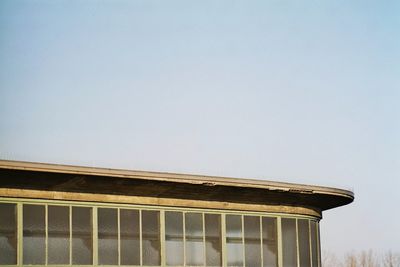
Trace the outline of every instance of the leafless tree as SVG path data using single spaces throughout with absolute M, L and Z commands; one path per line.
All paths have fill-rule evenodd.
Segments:
M 390 251 L 388 251 L 388 252 L 384 254 L 382 262 L 384 264 L 381 266 L 386 267 L 400 267 L 400 253 L 394 253 Z
M 389 251 L 382 255 L 378 254 L 372 250 L 365 250 L 358 252 L 353 251 L 348 253 L 341 259 L 337 258 L 335 254 L 328 251 L 323 251 L 322 256 L 322 267 L 400 267 L 400 252 L 394 253 Z
M 321 259 L 323 267 L 337 267 L 341 265 L 341 264 L 338 258 L 337 258 L 335 254 L 328 251 L 323 251 L 322 255 L 322 259 Z

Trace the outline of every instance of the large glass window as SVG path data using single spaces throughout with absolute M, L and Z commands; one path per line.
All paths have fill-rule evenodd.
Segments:
M 27 265 L 38 264 L 45 265 L 45 240 L 46 236 L 45 225 L 45 205 L 24 205 L 23 208 L 23 263 Z
M 142 211 L 142 264 L 148 266 L 157 266 L 161 264 L 161 256 L 160 233 L 160 218 L 159 211 Z
M 263 266 L 266 267 L 277 267 L 278 265 L 278 255 L 277 232 L 277 222 L 276 218 L 268 217 L 263 217 L 262 220 L 262 232 L 263 254 Z
M 92 242 L 93 244 L 92 225 L 92 208 L 84 207 L 73 207 L 72 210 L 72 264 L 79 265 L 91 265 L 93 261 L 92 257 L 93 253 L 93 249 Z
M 48 264 L 59 264 L 68 265 L 70 261 L 70 219 L 69 221 L 70 213 L 70 208 L 67 206 L 48 206 Z
M 62 203 L 41 204 L 36 202 L 19 205 L 15 203 L 0 203 L 0 265 L 86 265 L 143 266 L 201 266 L 220 267 L 225 262 L 228 267 L 278 267 L 279 260 L 283 262 L 282 267 L 320 267 L 319 236 L 318 222 L 314 219 L 299 217 L 269 217 L 255 214 L 224 213 L 200 211 L 168 211 L 145 209 L 133 209 L 109 206 L 93 207 L 83 205 L 77 206 L 62 205 Z M 281 238 L 281 248 L 277 247 L 279 234 Z M 277 260 L 280 253 L 282 258 Z
M 0 265 L 12 265 L 17 263 L 17 219 L 16 204 L 0 203 Z
M 310 233 L 311 245 L 312 263 L 312 267 L 317 267 L 318 265 L 319 258 L 318 251 L 319 244 L 317 236 L 318 230 L 318 224 L 314 221 L 311 220 L 310 223 Z
M 183 238 L 184 240 L 183 229 L 183 212 L 170 212 L 166 211 L 165 214 L 165 235 L 166 249 L 165 247 L 166 253 L 166 264 L 170 266 L 184 266 L 184 245 Z
M 186 249 L 186 266 L 204 266 L 204 256 L 203 233 L 203 221 L 201 213 L 185 213 L 185 227 Z
M 205 231 L 206 253 L 206 266 L 222 266 L 222 244 L 221 221 L 221 215 L 217 214 L 205 214 Z
M 248 266 L 255 266 L 253 267 L 261 266 L 261 241 L 260 237 L 261 232 L 260 223 L 260 216 L 244 216 L 244 229 L 245 251 L 245 265 Z
M 309 228 L 309 220 L 303 219 L 298 219 L 298 237 L 299 249 L 300 267 L 307 267 L 311 266 L 310 251 L 310 242 L 309 233 L 310 235 Z
M 282 218 L 281 222 L 282 224 L 282 242 L 283 266 L 286 267 L 293 267 L 297 266 L 297 251 L 296 228 L 296 219 L 286 218 Z
M 118 265 L 118 210 L 109 208 L 99 208 L 98 211 L 98 263 L 101 265 Z
M 120 231 L 121 261 L 121 265 L 140 265 L 140 225 L 139 210 L 120 209 Z
M 228 266 L 244 266 L 243 247 L 243 243 L 242 220 L 242 216 L 238 215 L 226 215 L 226 230 L 227 262 Z

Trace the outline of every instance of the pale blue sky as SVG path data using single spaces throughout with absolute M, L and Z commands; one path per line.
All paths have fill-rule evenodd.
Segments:
M 326 212 L 321 226 L 323 248 L 339 254 L 353 249 L 400 250 L 399 210 L 400 198 L 400 1 L 147 1 L 13 1 L 1 0 L 0 5 L 0 158 L 7 159 L 160 171 L 166 171 L 253 178 L 343 187 L 355 189 L 356 201 L 351 205 Z

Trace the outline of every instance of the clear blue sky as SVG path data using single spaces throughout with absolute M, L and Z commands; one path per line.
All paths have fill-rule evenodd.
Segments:
M 7 159 L 148 170 L 181 172 L 253 178 L 344 187 L 355 189 L 356 201 L 351 205 L 326 212 L 322 224 L 322 244 L 324 249 L 339 253 L 355 249 L 400 250 L 400 192 L 400 1 L 203 1 L 29 1 L 1 0 L 0 5 L 0 158 Z

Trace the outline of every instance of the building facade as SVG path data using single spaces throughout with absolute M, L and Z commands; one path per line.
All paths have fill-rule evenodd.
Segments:
M 351 203 L 354 197 L 352 192 L 333 188 L 265 181 L 180 174 L 134 171 L 10 161 L 0 161 L 0 266 L 46 265 L 69 266 L 172 266 L 321 267 L 320 250 L 319 222 L 322 217 L 322 211 Z

